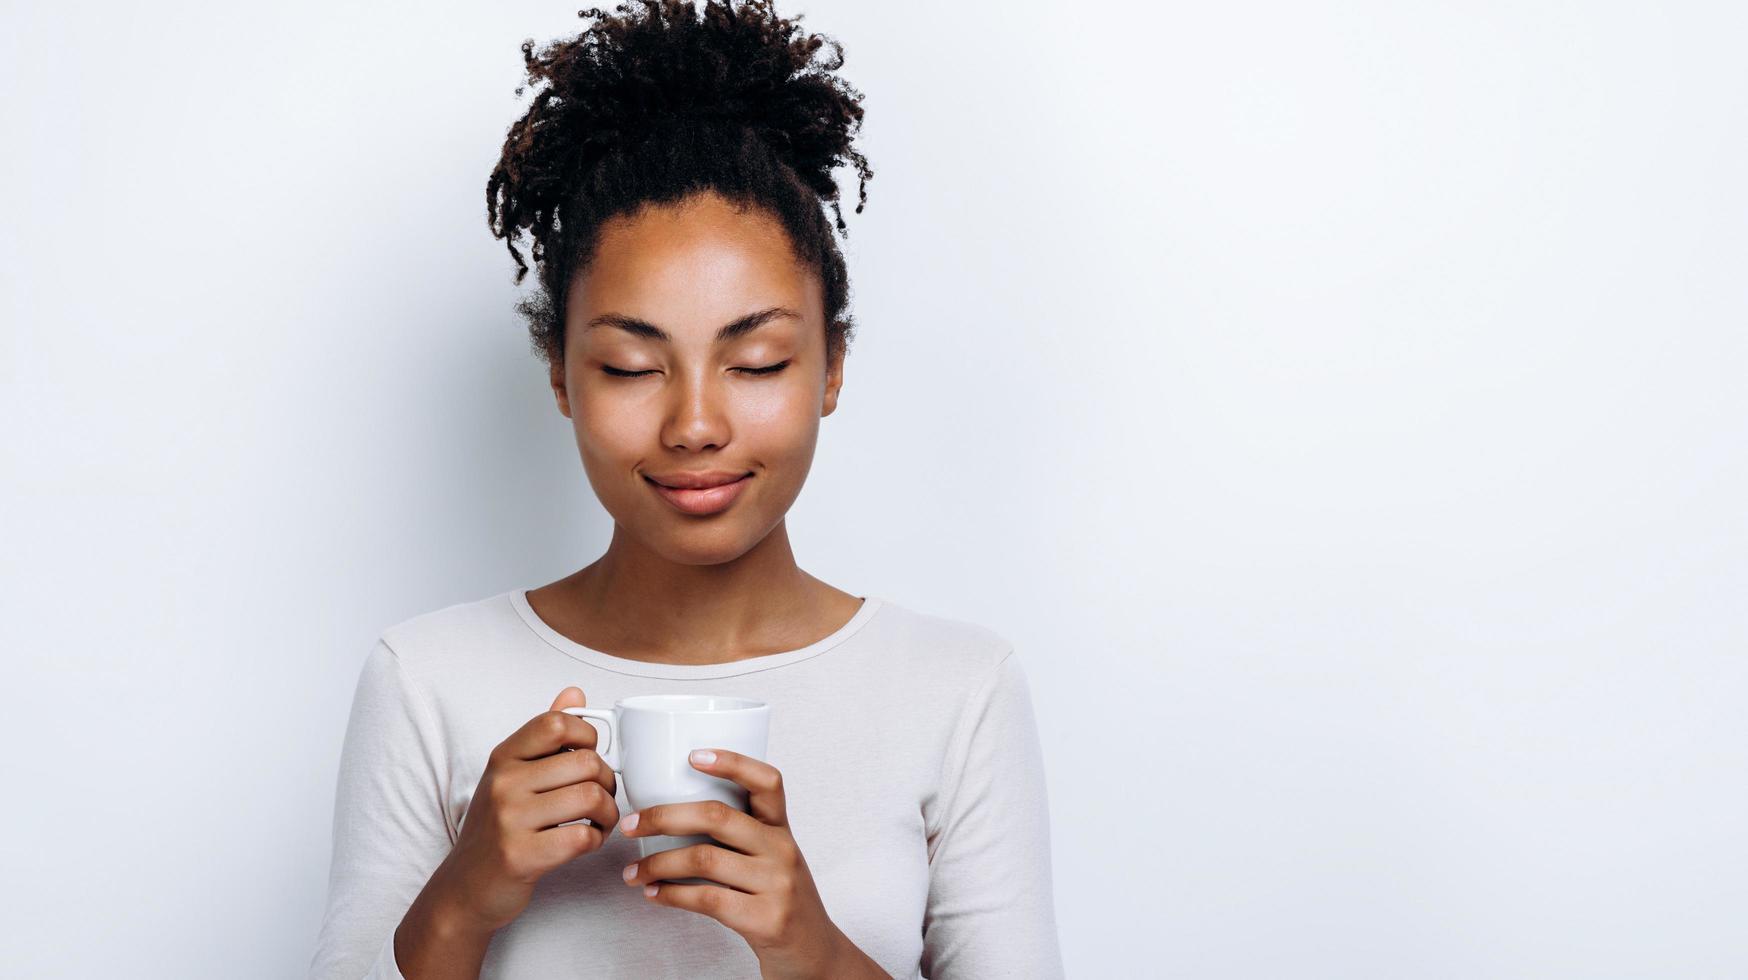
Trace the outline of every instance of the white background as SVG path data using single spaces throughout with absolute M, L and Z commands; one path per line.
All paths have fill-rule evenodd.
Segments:
M 1748 600 L 1748 90 L 1741 5 L 1570 3 L 996 4 L 811 0 L 804 23 L 845 42 L 848 78 L 867 93 L 865 145 L 877 174 L 847 245 L 860 335 L 791 530 L 802 566 L 840 588 L 987 625 L 1020 644 L 1047 745 L 1061 937 L 1073 977 L 1740 977 L 1748 973 Z M 379 630 L 419 612 L 562 576 L 596 558 L 610 532 L 512 307 L 511 259 L 486 230 L 483 185 L 520 103 L 521 41 L 576 32 L 575 4 L 197 4 L 8 4 L 0 44 L 4 83 L 3 545 L 0 970 L 10 976 L 300 977 L 325 896 L 333 778 L 356 671 Z

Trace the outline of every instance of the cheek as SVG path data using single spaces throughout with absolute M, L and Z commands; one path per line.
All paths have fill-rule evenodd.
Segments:
M 579 427 L 588 440 L 606 451 L 644 451 L 658 429 L 660 418 L 653 405 L 642 405 L 609 397 L 599 397 L 586 400 Z
M 770 466 L 781 479 L 804 478 L 814 451 L 820 422 L 821 394 L 817 387 L 802 382 L 771 386 L 769 390 L 741 400 L 732 422 L 736 438 L 740 441 L 750 459 Z
M 734 422 L 745 430 L 770 434 L 769 441 L 781 443 L 791 441 L 794 435 L 817 421 L 820 407 L 818 391 L 799 381 L 786 379 L 781 383 L 772 383 L 744 393 L 737 400 Z
M 573 421 L 578 445 L 585 467 L 592 474 L 621 469 L 627 459 L 648 456 L 652 447 L 659 444 L 659 417 L 650 406 L 639 406 L 595 388 L 585 388 L 580 398 L 573 398 Z

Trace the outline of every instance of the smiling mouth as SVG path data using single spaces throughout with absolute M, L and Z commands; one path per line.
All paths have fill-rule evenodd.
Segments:
M 654 491 L 679 511 L 694 516 L 706 516 L 726 510 L 739 496 L 753 474 L 749 473 L 733 481 L 708 488 L 686 489 L 669 487 L 645 475 L 644 478 Z
M 724 482 L 701 487 L 685 487 L 669 485 L 656 480 L 644 473 L 644 479 L 659 487 L 675 490 L 711 490 L 737 483 L 751 476 L 751 473 L 747 473 L 733 479 Z

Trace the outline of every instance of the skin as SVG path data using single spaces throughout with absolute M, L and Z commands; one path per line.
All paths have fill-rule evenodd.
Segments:
M 862 600 L 816 579 L 796 566 L 784 521 L 810 470 L 821 419 L 835 410 L 843 378 L 843 356 L 827 359 L 822 289 L 816 273 L 797 260 L 780 222 L 758 209 L 742 209 L 709 192 L 672 205 L 652 206 L 604 225 L 595 256 L 567 297 L 566 354 L 549 379 L 560 411 L 572 421 L 587 478 L 615 523 L 610 545 L 597 562 L 527 594 L 531 607 L 553 629 L 593 649 L 652 663 L 715 664 L 799 648 L 837 631 L 859 610 Z M 693 767 L 747 788 L 750 814 L 709 802 L 656 806 L 619 818 L 613 775 L 595 752 L 595 728 L 559 708 L 586 705 L 586 692 L 572 686 L 493 749 L 455 846 L 416 899 L 395 934 L 396 961 L 407 978 L 476 977 L 492 936 L 524 911 L 541 876 L 597 849 L 616 827 L 625 835 L 707 833 L 722 845 L 694 845 L 645 858 L 624 869 L 625 885 L 643 889 L 644 900 L 709 916 L 743 936 L 768 978 L 888 976 L 832 923 L 788 826 L 782 774 L 767 763 L 717 748 L 708 762 L 694 754 Z M 642 475 L 713 469 L 754 473 L 729 509 L 706 517 L 681 513 L 650 488 Z M 726 343 L 714 338 L 720 326 L 773 307 L 789 311 Z M 665 342 L 592 321 L 607 314 L 638 318 L 670 334 Z M 681 877 L 703 877 L 720 885 L 654 883 Z M 786 362 L 775 374 L 745 372 Z M 557 826 L 585 816 L 595 825 Z M 648 374 L 611 377 L 605 368 Z
M 632 217 L 615 218 L 603 228 L 593 261 L 567 296 L 566 353 L 550 380 L 559 411 L 571 420 L 586 476 L 615 525 L 607 551 L 589 567 L 529 593 L 530 604 L 551 627 L 591 648 L 649 662 L 709 664 L 795 649 L 829 634 L 855 614 L 861 600 L 816 579 L 797 567 L 784 522 L 810 471 L 821 419 L 835 411 L 843 380 L 843 357 L 827 362 L 822 290 L 816 274 L 797 261 L 781 224 L 760 210 L 742 212 L 715 194 L 703 194 L 676 207 L 651 207 Z M 641 474 L 703 469 L 750 470 L 754 475 L 730 510 L 703 518 L 680 513 L 649 488 Z M 795 311 L 725 345 L 712 340 L 722 324 L 771 307 Z M 606 313 L 637 317 L 670 333 L 672 342 L 643 339 L 616 327 L 587 325 Z M 784 370 L 763 377 L 736 370 L 786 362 Z M 656 373 L 635 378 L 609 377 L 605 368 Z

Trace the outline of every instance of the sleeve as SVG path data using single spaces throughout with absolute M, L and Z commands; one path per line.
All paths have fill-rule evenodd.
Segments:
M 398 923 L 452 846 L 442 803 L 442 773 L 446 771 L 441 738 L 426 699 L 396 653 L 380 638 L 365 660 L 358 679 L 341 753 L 332 829 L 332 853 L 326 906 L 309 975 L 314 980 L 404 980 L 395 960 L 392 938 Z
M 1054 910 L 1048 805 L 1041 750 L 1026 677 L 1011 649 L 969 698 L 948 748 L 943 772 L 941 817 L 929 839 L 929 886 L 924 921 L 923 975 L 933 980 L 963 980 L 967 978 L 1061 978 L 1063 974 Z

